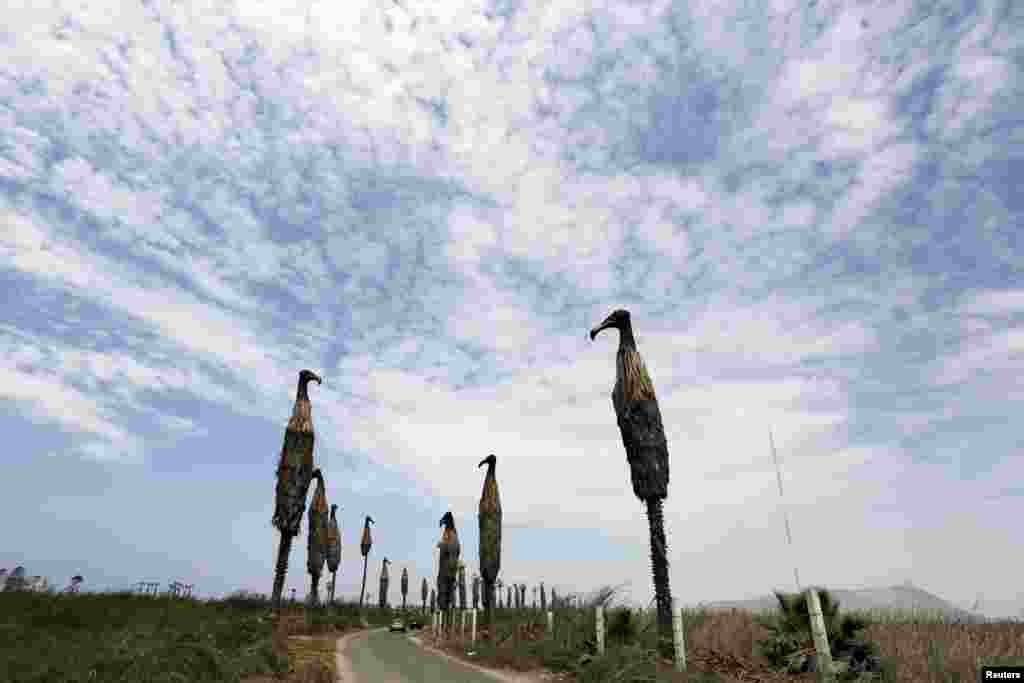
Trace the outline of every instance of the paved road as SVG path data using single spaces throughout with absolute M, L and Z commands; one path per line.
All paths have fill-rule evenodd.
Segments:
M 344 683 L 496 683 L 507 680 L 472 668 L 459 662 L 427 652 L 410 640 L 409 636 L 403 633 L 390 633 L 385 628 L 360 632 L 338 642 L 339 675 Z

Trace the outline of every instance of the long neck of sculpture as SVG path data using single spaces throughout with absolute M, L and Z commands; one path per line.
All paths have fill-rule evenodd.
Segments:
M 626 321 L 620 328 L 619 326 L 620 338 L 619 351 L 622 352 L 628 349 L 635 351 L 637 348 L 630 321 Z
M 298 382 L 297 393 L 297 401 L 309 401 L 308 390 L 307 388 L 309 380 L 305 377 L 301 377 Z

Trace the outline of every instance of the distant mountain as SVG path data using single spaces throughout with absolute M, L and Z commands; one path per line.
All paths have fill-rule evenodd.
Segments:
M 925 590 L 908 583 L 902 585 L 883 588 L 839 589 L 829 589 L 830 593 L 840 602 L 840 610 L 861 610 L 884 609 L 919 610 L 960 619 L 979 619 L 981 615 L 961 608 Z M 718 601 L 702 605 L 713 608 L 733 608 L 754 611 L 777 608 L 777 601 L 773 595 L 753 599 L 736 601 Z

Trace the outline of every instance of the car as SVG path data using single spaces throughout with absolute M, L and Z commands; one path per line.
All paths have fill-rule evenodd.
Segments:
M 406 629 L 406 625 L 401 619 L 397 619 L 391 622 L 390 628 L 390 632 L 397 632 L 395 631 L 404 632 Z

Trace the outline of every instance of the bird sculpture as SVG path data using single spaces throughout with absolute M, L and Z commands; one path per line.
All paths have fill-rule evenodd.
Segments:
M 403 568 L 400 583 L 402 598 L 402 607 L 403 613 L 406 609 L 406 602 L 409 585 L 409 578 L 407 568 Z
M 651 560 L 657 615 L 659 650 L 664 656 L 672 657 L 674 652 L 667 550 L 663 514 L 663 501 L 668 495 L 669 473 L 669 456 L 663 423 L 653 385 L 645 364 L 637 349 L 629 311 L 619 309 L 613 312 L 599 325 L 590 331 L 591 341 L 603 330 L 613 328 L 619 330 L 619 345 L 616 357 L 616 379 L 612 394 L 612 401 L 628 462 L 634 495 L 646 504 L 649 527 Z
M 477 467 L 487 464 L 487 469 L 479 506 L 479 564 L 483 585 L 483 602 L 486 622 L 490 626 L 493 616 L 492 611 L 495 604 L 495 582 L 500 571 L 501 557 L 502 513 L 497 481 L 495 476 L 496 456 L 492 454 L 480 462 Z
M 340 564 L 341 546 L 341 537 L 336 516 L 337 504 L 330 505 L 330 517 L 327 530 L 327 566 L 332 575 L 329 597 L 329 604 L 333 604 L 335 597 L 336 576 L 338 568 Z
M 383 560 L 379 581 L 379 608 L 383 610 L 387 605 L 387 601 L 389 581 L 389 577 L 388 566 L 390 562 L 386 557 Z
M 321 384 L 322 380 L 317 374 L 309 370 L 303 370 L 299 373 L 297 393 L 292 415 L 288 422 L 277 467 L 275 498 L 275 511 L 272 518 L 272 525 L 279 530 L 281 535 L 275 567 L 275 575 L 272 593 L 272 603 L 279 608 L 285 581 L 292 541 L 298 535 L 314 468 L 313 456 L 315 436 L 311 415 L 311 406 L 308 393 L 308 385 L 311 380 Z
M 368 514 L 365 518 L 360 547 L 361 553 L 364 558 L 364 567 L 360 599 L 360 610 L 362 610 L 364 603 L 366 578 L 368 562 L 368 555 L 372 547 L 372 540 L 370 526 L 374 521 Z
M 307 568 L 311 577 L 310 604 L 316 606 L 319 601 L 319 583 L 327 557 L 329 517 L 325 484 L 321 469 L 314 469 L 313 477 L 317 482 L 313 497 L 309 508 L 308 517 L 309 525 L 307 555 Z
M 461 550 L 453 515 L 449 510 L 441 519 L 439 525 L 444 529 L 438 545 L 440 552 L 437 585 L 438 608 L 443 611 L 449 611 L 455 607 L 455 592 L 458 570 L 458 564 Z
M 459 610 L 465 610 L 467 606 L 467 589 L 465 573 L 465 564 L 460 561 L 458 568 L 458 577 L 457 581 L 459 600 Z

